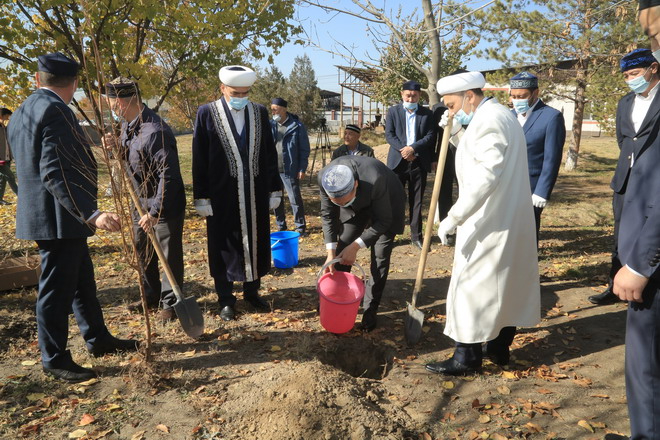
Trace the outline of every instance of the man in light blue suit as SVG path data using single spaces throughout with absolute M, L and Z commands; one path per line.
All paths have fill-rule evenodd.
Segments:
M 537 243 L 539 231 L 541 214 L 549 199 L 556 181 L 561 162 L 566 133 L 564 119 L 562 113 L 539 100 L 538 78 L 533 74 L 526 72 L 522 72 L 510 79 L 510 95 L 514 108 L 513 112 L 517 117 L 524 131 L 527 143 L 528 166 L 536 224 Z

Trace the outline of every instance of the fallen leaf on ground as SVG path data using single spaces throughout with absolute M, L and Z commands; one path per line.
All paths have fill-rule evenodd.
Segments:
M 167 426 L 163 424 L 160 424 L 156 426 L 156 429 L 165 433 L 170 433 L 170 428 Z
M 499 386 L 497 389 L 499 393 L 505 395 L 509 395 L 511 392 L 510 388 L 509 388 L 506 386 Z
M 94 422 L 96 420 L 95 419 L 91 414 L 85 413 L 82 417 L 79 423 L 78 422 L 78 426 L 85 426 L 90 424 Z
M 36 365 L 37 361 L 33 360 L 24 360 L 26 361 L 22 361 L 21 364 L 23 366 L 32 366 Z
M 595 432 L 594 428 L 592 427 L 590 423 L 585 420 L 580 420 L 577 424 L 581 427 L 593 433 L 594 432 Z
M 144 440 L 146 431 L 143 430 L 136 433 L 131 437 L 131 440 Z
M 80 429 L 74 431 L 69 433 L 68 436 L 69 439 L 79 439 L 87 435 L 87 431 Z

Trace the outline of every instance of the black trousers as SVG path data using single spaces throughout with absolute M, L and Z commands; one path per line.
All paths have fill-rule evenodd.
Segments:
M 404 187 L 408 186 L 408 198 L 411 240 L 423 240 L 422 227 L 422 203 L 426 185 L 427 175 L 426 171 L 419 166 L 419 158 L 414 161 L 410 162 L 403 160 L 399 164 L 394 171 Z
M 457 342 L 455 344 L 455 351 L 453 357 L 459 362 L 465 365 L 473 367 L 477 367 L 481 366 L 483 355 L 482 343 L 476 343 L 468 344 Z M 516 327 L 503 327 L 497 337 L 490 341 L 486 342 L 486 352 L 495 355 L 500 355 L 508 353 L 509 348 L 512 343 L 516 333 Z
M 39 282 L 39 291 L 36 306 L 36 315 L 39 345 L 43 366 L 47 368 L 65 368 L 72 362 L 71 353 L 66 349 L 68 337 L 68 315 L 73 312 L 83 338 L 89 348 L 109 337 L 110 333 L 105 325 L 101 307 L 97 299 L 93 265 L 89 252 L 86 238 L 71 239 L 38 240 L 42 271 Z
M 370 279 L 366 286 L 363 304 L 364 311 L 371 308 L 376 312 L 379 306 L 388 276 L 391 255 L 394 244 L 394 239 L 396 234 L 387 232 L 381 235 L 371 249 Z M 346 246 L 358 239 L 367 226 L 370 220 L 370 216 L 365 214 L 358 214 L 343 225 L 342 231 L 339 237 L 336 251 L 338 255 Z M 336 264 L 335 268 L 342 271 L 351 272 L 351 266 Z
M 534 207 L 533 206 L 536 229 L 536 238 L 537 246 L 538 248 L 539 236 L 540 224 L 541 218 L 541 214 L 544 208 L 540 208 L 535 206 Z
M 447 217 L 449 211 L 453 205 L 453 187 L 456 180 L 455 169 L 455 148 L 450 146 L 448 149 L 442 180 L 440 193 L 438 199 L 438 208 L 437 206 L 440 221 Z
M 234 307 L 237 299 L 233 293 L 233 282 L 218 278 L 214 278 L 215 286 L 218 297 L 219 304 L 221 308 L 228 306 Z M 243 282 L 243 286 L 244 298 L 254 298 L 258 297 L 258 291 L 260 287 L 260 279 L 249 282 Z
M 152 305 L 162 304 L 163 309 L 169 309 L 176 301 L 172 287 L 164 271 L 161 278 L 158 268 L 158 257 L 149 240 L 147 233 L 134 221 L 133 227 L 137 242 L 137 248 L 144 265 L 144 275 L 143 279 L 148 303 Z M 184 212 L 180 216 L 159 221 L 154 228 L 154 232 L 176 281 L 181 289 L 184 278 L 184 271 L 182 238 L 184 219 Z
M 627 314 L 625 349 L 625 373 L 628 408 L 631 427 L 631 440 L 660 440 L 660 281 L 651 279 L 643 294 L 643 303 L 630 302 Z

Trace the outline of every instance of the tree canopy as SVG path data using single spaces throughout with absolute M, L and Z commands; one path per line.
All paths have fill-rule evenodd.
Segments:
M 575 102 L 575 110 L 566 165 L 566 169 L 573 169 L 577 163 L 585 105 L 593 103 L 595 114 L 604 125 L 610 124 L 614 116 L 618 99 L 626 92 L 625 85 L 617 76 L 619 59 L 629 51 L 644 44 L 645 38 L 636 21 L 636 0 L 626 0 L 614 2 L 606 0 L 499 0 L 487 11 L 481 11 L 470 18 L 474 36 L 483 37 L 492 44 L 489 49 L 482 51 L 480 55 L 499 60 L 507 66 L 537 65 L 545 74 L 544 84 L 553 95 Z M 569 61 L 569 67 L 558 69 L 559 62 Z
M 156 110 L 169 94 L 175 92 L 178 85 L 192 77 L 215 77 L 222 64 L 264 58 L 266 48 L 275 51 L 301 30 L 290 22 L 295 4 L 281 0 L 263 2 L 255 0 L 236 1 L 186 0 L 151 2 L 136 0 L 73 1 L 59 0 L 0 0 L 0 59 L 6 61 L 0 65 L 0 73 L 5 81 L 1 92 L 15 104 L 29 92 L 32 74 L 36 69 L 37 55 L 57 50 L 64 52 L 84 65 L 81 85 L 89 96 L 99 89 L 98 80 L 112 78 L 121 75 L 133 78 L 139 81 L 143 96 L 157 97 Z M 94 59 L 97 53 L 102 71 L 97 70 Z

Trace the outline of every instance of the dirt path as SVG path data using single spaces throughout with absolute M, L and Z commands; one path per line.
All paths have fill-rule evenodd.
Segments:
M 488 363 L 482 375 L 454 379 L 425 373 L 424 363 L 451 356 L 451 341 L 442 335 L 446 289 L 449 282 L 453 248 L 443 247 L 434 239 L 427 266 L 426 281 L 419 305 L 426 315 L 423 339 L 413 348 L 406 348 L 403 335 L 404 306 L 411 293 L 419 252 L 411 247 L 407 234 L 398 237 L 377 331 L 365 335 L 355 330 L 339 337 L 323 331 L 316 315 L 315 275 L 324 258 L 315 187 L 303 189 L 311 234 L 300 243 L 300 264 L 294 269 L 276 269 L 263 280 L 264 297 L 273 305 L 271 314 L 250 313 L 239 298 L 239 319 L 229 324 L 221 323 L 206 268 L 204 224 L 190 212 L 186 222 L 186 292 L 198 296 L 205 311 L 207 332 L 199 342 L 184 337 L 177 323 L 153 325 L 155 363 L 146 367 L 139 355 L 94 359 L 85 353 L 74 321 L 70 343 L 74 359 L 96 368 L 102 378 L 92 384 L 69 386 L 45 378 L 40 370 L 33 310 L 35 290 L 4 293 L 0 297 L 0 434 L 1 438 L 174 439 L 492 439 L 519 438 L 542 439 L 602 439 L 606 432 L 628 433 L 623 370 L 625 304 L 595 307 L 585 300 L 604 286 L 611 238 L 607 186 L 610 162 L 616 153 L 612 140 L 586 140 L 581 171 L 561 176 L 555 196 L 544 214 L 540 254 L 543 322 L 536 328 L 522 329 L 515 339 L 512 364 L 504 370 Z M 100 297 L 111 330 L 121 336 L 142 336 L 142 317 L 127 313 L 123 304 L 137 295 L 133 280 L 106 240 L 92 241 Z M 359 262 L 368 268 L 367 252 L 359 255 Z

